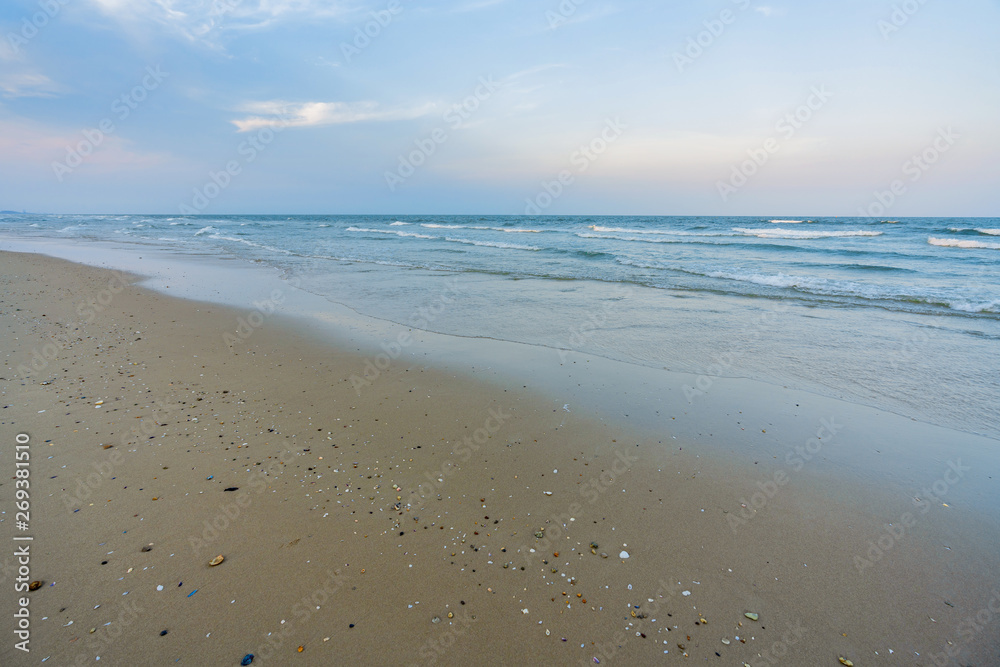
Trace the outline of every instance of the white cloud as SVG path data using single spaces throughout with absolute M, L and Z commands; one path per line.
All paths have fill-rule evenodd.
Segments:
M 409 108 L 381 109 L 376 102 L 314 102 L 296 103 L 278 100 L 249 103 L 243 106 L 242 110 L 253 115 L 231 121 L 240 133 L 277 125 L 289 127 L 306 127 L 374 121 L 386 121 L 412 119 L 426 115 L 436 109 L 436 105 L 430 104 Z
M 754 6 L 753 10 L 767 17 L 780 14 L 780 12 L 774 8 L 770 6 Z
M 121 23 L 135 36 L 141 35 L 150 24 L 163 28 L 193 42 L 201 42 L 215 47 L 220 32 L 226 30 L 250 30 L 263 28 L 282 20 L 297 17 L 310 19 L 338 17 L 353 11 L 357 3 L 350 0 L 88 0 L 102 12 Z
M 27 97 L 51 97 L 59 92 L 63 92 L 65 88 L 44 75 L 25 71 L 17 72 L 8 70 L 0 72 L 0 95 L 6 98 Z
M 453 9 L 451 13 L 464 13 L 483 9 L 501 4 L 507 0 L 474 0 Z

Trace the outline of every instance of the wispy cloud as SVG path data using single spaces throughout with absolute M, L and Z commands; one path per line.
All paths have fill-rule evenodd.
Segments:
M 781 14 L 781 12 L 773 7 L 761 5 L 753 7 L 753 10 L 767 17 Z
M 409 108 L 381 109 L 377 102 L 368 101 L 351 103 L 343 102 L 313 102 L 297 103 L 278 100 L 248 103 L 241 110 L 253 115 L 231 121 L 240 133 L 280 124 L 287 127 L 309 127 L 375 121 L 391 121 L 418 118 L 434 111 L 438 107 L 431 103 Z
M 78 145 L 83 137 L 80 131 L 52 126 L 21 118 L 0 118 L 0 165 L 14 166 L 23 168 L 27 165 L 49 169 L 52 161 L 65 159 L 68 147 Z M 172 158 L 168 154 L 137 151 L 132 142 L 118 135 L 110 135 L 105 137 L 100 146 L 87 157 L 82 171 L 100 174 L 107 174 L 127 172 L 132 173 L 139 168 L 146 168 L 170 162 Z
M 213 47 L 219 47 L 216 39 L 220 30 L 253 30 L 267 27 L 279 21 L 293 18 L 318 19 L 344 16 L 354 10 L 357 3 L 348 0 L 87 0 L 102 12 L 122 24 L 131 33 L 143 33 L 148 25 L 158 26 L 191 42 L 200 42 Z
M 65 87 L 53 81 L 45 75 L 31 72 L 17 72 L 8 70 L 0 72 L 0 95 L 6 98 L 29 97 L 52 97 L 56 94 L 65 91 Z
M 475 0 L 461 5 L 451 10 L 451 13 L 464 13 L 492 7 L 506 2 L 506 0 Z

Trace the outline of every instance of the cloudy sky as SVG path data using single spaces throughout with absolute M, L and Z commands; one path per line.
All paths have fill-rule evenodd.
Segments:
M 0 17 L 0 209 L 58 212 L 176 213 L 184 205 L 205 213 L 519 213 L 547 187 L 563 190 L 545 214 L 854 215 L 899 181 L 893 215 L 1000 216 L 1000 4 L 995 0 L 844 0 L 834 3 L 811 0 L 690 0 L 3 0 Z

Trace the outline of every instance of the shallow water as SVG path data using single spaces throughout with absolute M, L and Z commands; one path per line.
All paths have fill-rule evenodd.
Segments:
M 610 217 L 395 216 L 30 216 L 0 215 L 0 232 L 10 236 L 116 242 L 125 245 L 232 258 L 273 266 L 311 292 L 376 317 L 447 334 L 517 341 L 549 347 L 565 361 L 582 352 L 634 364 L 704 374 L 689 395 L 709 386 L 714 376 L 747 377 L 840 397 L 944 425 L 997 437 L 1000 427 L 1000 219 L 903 219 L 895 223 L 856 218 Z

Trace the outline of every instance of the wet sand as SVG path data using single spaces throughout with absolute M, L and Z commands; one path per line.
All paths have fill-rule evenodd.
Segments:
M 174 298 L 135 285 L 137 278 L 38 255 L 0 253 L 3 470 L 13 470 L 16 434 L 30 436 L 31 579 L 44 581 L 30 596 L 30 654 L 16 650 L 13 546 L 1 557 L 5 627 L 1 664 L 110 665 L 236 665 L 250 653 L 255 664 L 596 664 L 842 665 L 1000 665 L 1000 528 L 995 441 L 917 424 L 830 399 L 828 416 L 800 415 L 787 401 L 770 407 L 748 385 L 745 400 L 692 421 L 680 394 L 664 408 L 685 425 L 645 431 L 563 409 L 566 400 L 521 383 L 474 378 L 400 357 L 363 385 L 350 379 L 378 357 L 335 345 L 291 318 Z M 0 484 L 0 537 L 14 546 L 14 474 Z

